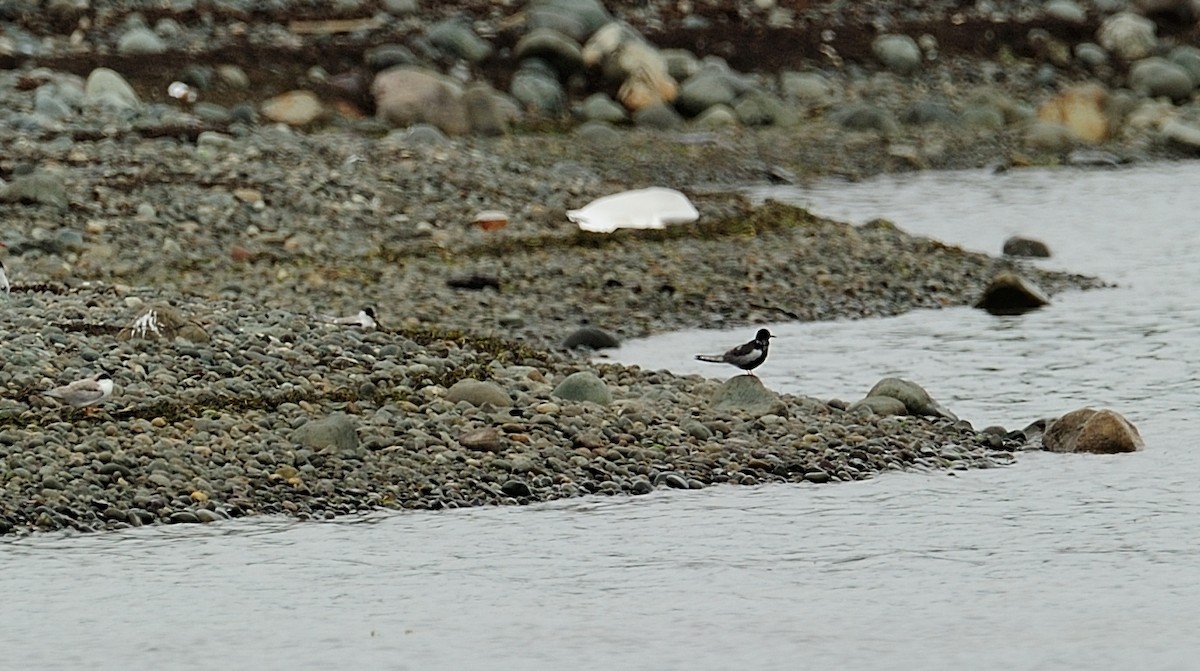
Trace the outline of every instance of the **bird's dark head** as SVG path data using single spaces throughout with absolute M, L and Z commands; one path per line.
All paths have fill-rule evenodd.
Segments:
M 106 372 L 101 372 L 95 379 L 99 381 L 111 380 L 112 379 L 110 374 Z
M 755 338 L 757 341 L 764 342 L 774 337 L 767 329 L 763 328 L 764 329 L 759 329 Z
M 376 311 L 374 307 L 368 305 L 361 310 L 368 316 L 372 319 L 377 319 Z

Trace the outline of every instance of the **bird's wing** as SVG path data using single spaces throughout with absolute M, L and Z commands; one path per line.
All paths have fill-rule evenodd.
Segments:
M 73 403 L 86 403 L 95 401 L 103 398 L 104 392 L 97 380 L 85 379 L 48 391 L 46 395 Z
M 725 356 L 731 358 L 739 358 L 744 357 L 752 353 L 756 349 L 757 343 L 753 341 L 736 346 L 728 351 Z

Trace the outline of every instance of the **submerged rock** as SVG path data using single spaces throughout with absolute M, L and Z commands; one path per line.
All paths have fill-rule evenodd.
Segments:
M 1033 283 L 1011 271 L 1003 271 L 994 277 L 973 306 L 996 315 L 1011 315 L 1022 314 L 1049 304 L 1049 298 Z

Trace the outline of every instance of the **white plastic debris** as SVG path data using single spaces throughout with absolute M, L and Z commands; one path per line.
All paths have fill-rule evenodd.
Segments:
M 581 209 L 567 211 L 567 217 L 584 231 L 609 233 L 619 228 L 652 229 L 661 229 L 667 224 L 691 222 L 699 219 L 699 213 L 687 197 L 678 191 L 660 186 L 623 192 L 596 199 Z

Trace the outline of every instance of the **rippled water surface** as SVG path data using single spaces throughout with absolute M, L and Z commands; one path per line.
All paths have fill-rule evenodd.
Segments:
M 1090 172 L 938 173 L 756 192 L 855 223 L 884 215 L 906 230 L 994 254 L 1008 235 L 1023 234 L 1046 240 L 1056 255 L 1044 265 L 1100 275 L 1121 288 L 1056 296 L 1050 308 L 1018 318 L 997 318 L 969 309 L 925 311 L 891 319 L 769 326 L 779 335 L 761 375 L 770 387 L 817 397 L 855 399 L 885 374 L 915 378 L 948 407 L 972 422 L 1018 428 L 1032 419 L 1087 405 L 1115 407 L 1139 426 L 1149 447 L 1142 453 L 1112 457 L 1024 454 L 1013 468 L 954 474 L 892 474 L 867 483 L 717 488 L 696 492 L 659 491 L 636 499 L 595 499 L 521 508 L 392 514 L 332 523 L 245 520 L 202 527 L 160 527 L 89 536 L 41 536 L 0 543 L 0 669 L 267 668 L 271 669 L 845 669 L 1194 669 L 1200 652 L 1200 532 L 1195 381 L 1200 352 L 1197 254 L 1200 250 L 1200 163 Z M 748 338 L 752 328 L 729 332 L 689 332 L 626 344 L 613 358 L 647 367 L 725 376 L 736 370 L 691 360 L 692 352 L 717 351 Z

